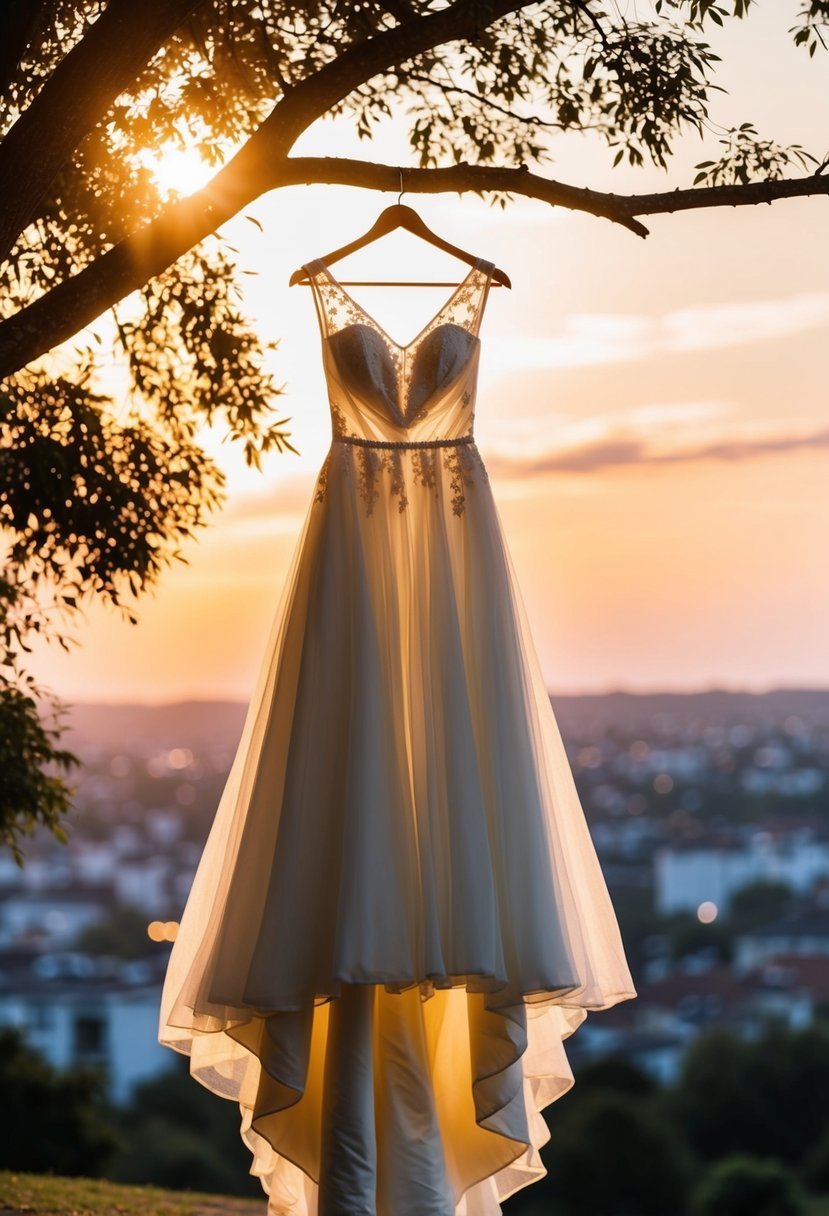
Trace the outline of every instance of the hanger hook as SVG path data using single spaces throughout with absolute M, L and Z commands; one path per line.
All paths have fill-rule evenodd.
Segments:
M 403 183 L 403 172 L 402 167 L 399 167 L 400 183 L 400 188 L 397 201 L 397 205 L 401 205 L 401 201 L 404 190 Z

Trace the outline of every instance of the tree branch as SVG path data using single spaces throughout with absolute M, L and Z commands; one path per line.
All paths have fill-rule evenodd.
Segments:
M 458 0 L 449 7 L 381 32 L 347 49 L 342 55 L 292 88 L 278 103 L 248 141 L 204 189 L 165 208 L 161 215 L 102 255 L 91 264 L 0 325 L 0 380 L 75 334 L 120 299 L 166 269 L 183 254 L 265 191 L 275 187 L 274 169 L 283 163 L 293 143 L 308 126 L 368 80 L 437 46 L 478 35 L 484 24 L 491 24 L 533 2 L 529 0 L 488 0 L 484 16 L 478 0 Z
M 405 192 L 417 194 L 483 192 L 511 193 L 606 218 L 643 237 L 648 236 L 648 230 L 634 218 L 627 197 L 577 187 L 542 177 L 529 171 L 525 166 L 515 167 L 483 166 L 461 163 L 456 165 L 436 169 L 403 167 Z M 274 166 L 275 179 L 270 189 L 301 184 L 334 184 L 398 192 L 400 180 L 400 167 L 340 158 L 288 157 L 281 165 Z
M 404 186 L 408 193 L 502 192 L 519 195 L 607 219 L 645 238 L 649 230 L 634 217 L 713 207 L 757 205 L 786 198 L 829 195 L 829 177 L 817 173 L 807 177 L 623 196 L 574 186 L 538 176 L 527 169 L 479 166 L 464 163 L 441 169 L 405 168 Z M 6 376 L 71 336 L 145 280 L 148 260 L 155 256 L 166 268 L 168 253 L 159 256 L 146 232 L 131 237 L 81 273 L 57 287 L 16 316 L 0 324 L 0 378 Z M 257 194 L 291 185 L 337 184 L 391 192 L 398 192 L 400 167 L 348 159 L 299 157 L 271 163 L 257 179 Z M 194 201 L 187 198 L 164 214 L 164 225 L 176 229 L 169 213 L 179 214 L 187 243 L 177 256 L 206 234 L 201 230 L 189 241 L 184 212 Z M 255 194 L 245 194 L 242 206 L 251 201 Z M 76 320 L 67 322 L 67 312 Z
M 767 180 L 749 183 L 680 189 L 643 194 L 623 195 L 577 187 L 532 173 L 525 167 L 480 166 L 463 163 L 439 169 L 404 168 L 406 192 L 423 194 L 457 192 L 501 192 L 519 195 L 610 220 L 645 238 L 650 230 L 634 217 L 727 206 L 746 206 L 772 202 L 787 198 L 829 195 L 829 177 L 818 171 L 804 178 Z M 274 168 L 273 188 L 298 184 L 333 184 L 396 192 L 399 188 L 399 167 L 339 158 L 295 157 Z
M 0 11 L 0 90 L 5 91 L 14 77 L 24 53 L 44 24 L 47 14 L 47 0 L 7 0 L 4 11 Z
M 64 59 L 0 144 L 0 178 L 4 183 L 3 205 L 0 214 L 0 260 L 6 258 L 19 235 L 33 219 L 54 178 L 80 142 L 181 22 L 203 0 L 143 0 L 139 5 L 132 0 L 113 0 Z
M 607 36 L 603 27 L 597 15 L 593 13 L 589 6 L 589 0 L 571 0 L 575 9 L 583 13 L 594 27 L 605 50 L 609 49 Z
M 337 59 L 291 89 L 245 145 L 202 191 L 169 205 L 159 217 L 96 259 L 90 266 L 60 284 L 13 317 L 0 323 L 0 380 L 76 334 L 108 308 L 158 274 L 264 192 L 288 185 L 322 183 L 350 185 L 389 191 L 398 190 L 399 168 L 336 158 L 288 158 L 288 151 L 299 134 L 322 114 L 370 78 L 437 45 L 473 35 L 481 19 L 475 0 L 459 0 L 453 5 L 407 26 L 397 26 L 348 49 Z M 808 177 L 624 196 L 572 186 L 533 174 L 525 167 L 495 167 L 462 164 L 440 169 L 405 169 L 405 188 L 411 193 L 492 192 L 516 194 L 606 218 L 644 237 L 648 230 L 635 216 L 720 206 L 752 205 L 789 197 L 829 194 L 829 176 L 815 175 Z M 491 0 L 486 15 L 491 22 L 526 5 L 512 0 Z
M 741 184 L 731 184 L 628 196 L 622 200 L 633 215 L 664 214 L 687 210 L 725 206 L 741 206 L 772 202 L 788 198 L 829 195 L 829 179 L 814 173 L 803 178 L 766 180 Z
M 524 116 L 506 106 L 500 104 L 472 89 L 457 85 L 450 79 L 448 83 L 436 82 L 433 78 L 415 73 L 407 73 L 407 82 L 413 81 L 433 86 L 437 85 L 444 94 L 456 93 L 469 98 L 477 103 L 518 123 L 528 126 L 543 127 L 560 131 L 564 129 L 561 123 L 549 120 L 545 120 L 535 115 Z

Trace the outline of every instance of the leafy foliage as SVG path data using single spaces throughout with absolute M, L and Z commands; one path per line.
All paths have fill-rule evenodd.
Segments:
M 147 931 L 147 917 L 144 912 L 128 904 L 114 906 L 108 912 L 105 919 L 89 924 L 82 930 L 73 947 L 83 953 L 126 959 L 138 959 L 146 957 L 148 940 Z
M 810 1189 L 824 1194 L 829 1193 L 829 1127 L 827 1127 L 823 1134 L 811 1148 L 806 1160 L 804 1170 L 804 1177 Z
M 0 1088 L 4 1096 L 0 1109 L 0 1167 L 33 1172 L 52 1171 L 68 1175 L 98 1174 L 119 1143 L 110 1126 L 102 1097 L 102 1080 L 96 1071 L 77 1069 L 58 1073 L 36 1053 L 26 1046 L 17 1030 L 0 1027 Z
M 773 1026 L 754 1041 L 744 1041 L 725 1031 L 712 1032 L 692 1044 L 685 1059 L 682 1075 L 670 1103 L 676 1121 L 683 1126 L 692 1148 L 701 1158 L 712 1161 L 731 1154 L 779 1157 L 784 1163 L 799 1167 L 829 1126 L 824 1094 L 829 1083 L 829 1025 L 818 1023 L 796 1034 Z
M 21 657 L 31 651 L 31 636 L 46 633 L 69 650 L 64 621 L 93 596 L 106 600 L 132 622 L 137 619 L 128 601 L 156 581 L 165 562 L 182 555 L 174 542 L 193 534 L 205 511 L 220 501 L 224 475 L 186 435 L 187 427 L 177 423 L 173 429 L 137 420 L 122 426 L 106 409 L 106 399 L 86 388 L 85 378 L 53 377 L 35 369 L 10 378 L 0 404 L 4 438 L 0 447 L 0 522 L 10 535 L 5 576 L 0 582 L 0 620 L 3 630 L 0 694 L 3 764 L 0 780 L 0 838 L 22 862 L 21 839 L 42 824 L 64 839 L 61 824 L 73 792 L 61 775 L 78 761 L 72 753 L 54 747 L 61 727 L 47 727 L 43 719 L 49 711 L 58 722 L 63 707 L 26 672 Z
M 68 810 L 73 789 L 67 785 L 62 775 L 79 762 L 71 751 L 54 746 L 60 734 L 59 727 L 47 725 L 49 709 L 43 714 L 35 696 L 38 687 L 30 676 L 23 675 L 19 683 L 0 681 L 0 844 L 9 849 L 19 865 L 23 862 L 22 838 L 33 833 L 42 824 L 63 842 L 67 838 L 61 823 Z M 61 705 L 52 704 L 52 716 L 59 716 Z
M 239 1113 L 237 1104 L 217 1100 L 215 1095 L 193 1081 L 188 1070 L 187 1061 L 179 1057 L 174 1068 L 138 1086 L 127 1109 L 118 1113 L 116 1120 L 123 1130 L 121 1150 L 108 1167 L 106 1175 L 116 1181 L 184 1188 L 196 1188 L 226 1194 L 262 1196 L 259 1180 L 250 1176 L 250 1152 L 239 1136 Z
M 806 1198 L 794 1176 L 777 1161 L 736 1155 L 719 1162 L 713 1167 L 700 1186 L 695 1202 L 694 1216 L 805 1216 L 808 1210 Z
M 547 1154 L 551 1178 L 555 1178 L 556 1211 L 566 1216 L 590 1212 L 592 1216 L 681 1216 L 687 1209 L 687 1197 L 691 1173 L 691 1160 L 673 1128 L 665 1124 L 651 1106 L 611 1091 L 594 1090 L 573 1107 L 571 1115 L 556 1122 L 553 1139 Z
M 707 109 L 709 71 L 719 57 L 687 27 L 671 22 L 610 21 L 608 15 L 585 5 L 564 3 L 532 7 L 509 22 L 498 23 L 458 49 L 452 59 L 436 55 L 426 59 L 424 70 L 403 78 L 413 95 L 411 144 L 424 168 L 447 160 L 493 163 L 501 157 L 512 163 L 548 161 L 551 151 L 550 132 L 593 131 L 616 151 L 615 164 L 626 155 L 632 164 L 643 165 L 647 158 L 664 168 L 672 149 L 672 139 L 688 126 L 699 132 Z
M 272 409 L 269 403 L 282 391 L 262 364 L 262 351 L 276 349 L 276 343 L 263 343 L 238 311 L 239 292 L 235 266 L 220 247 L 209 256 L 202 250 L 192 251 L 171 270 L 148 283 L 141 293 L 141 310 L 129 320 L 116 314 L 118 342 L 126 354 L 134 384 L 159 421 L 175 435 L 194 436 L 199 414 L 210 424 L 220 414 L 232 441 L 243 442 L 246 463 L 261 468 L 261 455 L 273 449 L 296 451 L 281 428 L 286 420 L 267 427 L 263 421 Z
M 829 49 L 829 4 L 824 0 L 811 0 L 811 2 L 802 4 L 798 14 L 798 23 L 788 31 L 793 34 L 795 45 L 806 48 L 810 57 L 814 56 L 819 47 L 825 50 Z
M 684 958 L 703 952 L 713 955 L 725 964 L 729 964 L 733 956 L 733 932 L 730 923 L 718 920 L 712 924 L 706 924 L 700 921 L 696 914 L 686 911 L 676 911 L 664 920 L 663 930 L 667 938 L 672 962 L 677 963 Z
M 104 409 L 101 397 L 66 377 L 51 379 L 40 371 L 25 371 L 11 381 L 3 408 L 7 443 L 0 452 L 0 520 L 14 533 L 9 561 L 17 576 L 18 597 L 24 590 L 33 603 L 44 582 L 59 585 L 60 604 L 74 610 L 83 594 L 95 593 L 119 607 L 126 587 L 135 591 L 156 580 L 173 538 L 193 535 L 206 507 L 216 504 L 225 475 L 194 444 L 139 421 L 120 426 Z
M 734 892 L 730 899 L 729 916 L 729 927 L 735 932 L 745 932 L 775 920 L 782 915 L 793 902 L 794 893 L 791 887 L 785 882 L 773 880 L 755 880 Z
M 812 164 L 817 164 L 817 159 L 799 145 L 782 146 L 770 140 L 761 139 L 752 123 L 743 123 L 739 127 L 729 129 L 718 141 L 725 150 L 719 159 L 700 162 L 695 166 L 699 171 L 694 178 L 694 185 L 705 184 L 712 186 L 731 184 L 747 184 L 753 180 L 776 180 L 782 177 L 785 170 L 795 166 L 806 169 Z

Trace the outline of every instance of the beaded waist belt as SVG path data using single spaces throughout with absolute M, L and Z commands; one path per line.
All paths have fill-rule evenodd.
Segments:
M 350 444 L 362 447 L 392 449 L 414 449 L 450 447 L 474 442 L 474 437 L 470 434 L 453 439 L 416 440 L 410 441 L 403 440 L 391 441 L 367 439 L 354 436 L 334 436 L 332 441 Z

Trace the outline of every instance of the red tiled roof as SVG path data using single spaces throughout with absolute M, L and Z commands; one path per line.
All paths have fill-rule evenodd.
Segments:
M 743 978 L 744 983 L 753 987 L 761 987 L 767 990 L 803 988 L 808 989 L 815 1000 L 829 1000 L 829 958 L 826 954 L 806 955 L 782 953 L 769 958 L 763 965 L 746 974 Z
M 641 1001 L 673 1009 L 684 996 L 718 996 L 724 1005 L 745 1001 L 746 992 L 739 978 L 726 966 L 713 966 L 707 970 L 697 973 L 678 971 L 661 980 L 641 985 L 638 990 Z

